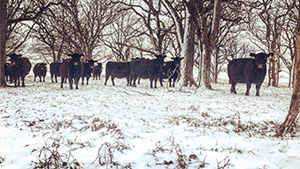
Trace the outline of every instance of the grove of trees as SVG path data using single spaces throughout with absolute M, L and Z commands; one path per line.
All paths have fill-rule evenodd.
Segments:
M 6 54 L 17 52 L 30 57 L 39 56 L 45 59 L 48 63 L 54 61 L 60 61 L 69 53 L 75 52 L 84 54 L 86 59 L 126 61 L 136 57 L 146 57 L 151 58 L 155 53 L 166 54 L 173 57 L 179 56 L 184 58 L 182 69 L 182 86 L 198 86 L 203 85 L 208 89 L 212 89 L 212 83 L 218 83 L 218 73 L 225 69 L 228 62 L 234 58 L 249 57 L 249 52 L 274 52 L 275 54 L 268 62 L 268 86 L 279 87 L 280 75 L 285 72 L 289 78 L 288 86 L 297 86 L 299 63 L 296 58 L 300 56 L 296 46 L 296 36 L 299 31 L 296 27 L 299 20 L 299 1 L 295 0 L 154 0 L 50 0 L 0 0 L 0 86 L 7 86 L 4 77 L 4 64 L 6 60 Z M 198 71 L 198 76 L 194 75 Z

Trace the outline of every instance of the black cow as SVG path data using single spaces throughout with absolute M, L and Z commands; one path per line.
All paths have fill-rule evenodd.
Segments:
M 170 58 L 174 60 L 173 61 L 169 61 L 164 63 L 162 70 L 161 76 L 160 79 L 160 83 L 162 87 L 163 85 L 162 83 L 163 79 L 168 79 L 169 83 L 169 87 L 175 87 L 175 83 L 177 79 L 180 74 L 180 63 L 183 58 L 184 57 L 176 57 L 174 58 Z M 173 81 L 173 86 L 172 83 L 172 79 Z
M 8 82 L 6 81 L 10 81 L 10 83 L 12 83 L 11 72 L 11 64 L 10 63 L 6 63 L 5 62 L 4 67 L 5 81 Z
M 47 71 L 46 63 L 38 63 L 34 66 L 33 70 L 34 76 L 34 81 L 36 81 L 36 77 L 38 76 L 40 80 L 41 83 L 42 81 L 45 82 L 45 78 Z M 43 77 L 43 81 L 42 79 Z
M 28 58 L 24 57 L 20 57 L 23 55 L 11 54 L 10 55 L 6 55 L 10 57 L 10 73 L 12 80 L 15 84 L 15 88 L 16 86 L 20 86 L 20 78 L 22 81 L 22 86 L 25 87 L 25 76 L 29 73 L 31 68 L 31 64 Z
M 104 85 L 106 85 L 109 78 L 110 76 L 111 78 L 112 84 L 115 85 L 114 80 L 115 76 L 117 78 L 126 78 L 127 80 L 127 86 L 131 85 L 130 84 L 130 62 L 114 62 L 109 61 L 106 65 L 106 70 L 105 81 Z
M 264 80 L 266 73 L 266 65 L 267 59 L 269 56 L 273 56 L 273 53 L 266 54 L 264 53 L 260 53 L 256 54 L 250 53 L 251 58 L 247 58 L 235 59 L 229 62 L 228 67 L 229 84 L 230 82 L 231 84 L 231 93 L 232 93 L 236 94 L 235 85 L 238 83 L 246 83 L 247 87 L 246 93 L 247 97 L 249 95 L 249 91 L 251 87 L 251 83 L 256 84 L 256 96 L 259 96 L 259 93 L 260 87 Z
M 80 63 L 80 59 L 83 55 L 82 54 L 74 53 L 75 54 L 71 54 L 67 55 L 72 57 L 72 58 L 64 60 L 62 64 L 60 66 L 61 84 L 61 86 L 59 87 L 63 88 L 63 84 L 66 78 L 68 78 L 70 87 L 70 89 L 73 89 L 73 80 L 74 80 L 76 87 L 77 90 L 78 88 L 78 83 L 80 78 L 82 74 L 83 67 L 81 61 Z
M 62 62 L 53 62 L 50 64 L 50 69 L 51 79 L 52 83 L 54 83 L 53 76 L 55 79 L 56 84 L 58 81 L 57 82 L 57 77 L 60 76 L 60 68 L 59 70 L 61 63 Z
M 86 60 L 86 61 L 82 63 L 83 67 L 82 76 L 82 86 L 84 83 L 84 77 L 86 77 L 87 82 L 86 84 L 88 85 L 89 78 L 91 77 L 92 72 L 94 68 L 94 65 L 95 61 L 91 59 L 90 60 Z
M 131 61 L 137 61 L 135 60 L 146 59 L 142 57 L 141 58 L 137 57 L 136 58 L 132 58 Z M 140 80 L 141 78 L 139 76 L 137 80 L 139 81 L 136 83 L 140 84 Z M 130 80 L 130 84 L 131 82 L 133 80 Z
M 166 57 L 167 56 L 159 55 L 155 55 L 156 57 L 156 59 L 151 59 L 153 60 L 147 59 L 141 59 L 135 60 L 131 62 L 131 79 L 133 83 L 132 86 L 136 87 L 136 82 L 137 78 L 149 79 L 150 81 L 150 87 L 153 88 L 153 81 L 155 82 L 154 87 L 155 88 L 157 88 L 157 81 L 158 79 L 161 75 L 162 68 L 163 66 L 164 60 Z
M 93 71 L 92 70 L 93 78 L 94 80 L 98 80 L 99 79 L 100 81 L 100 77 L 102 72 L 102 63 L 97 63 L 96 67 L 95 65 Z

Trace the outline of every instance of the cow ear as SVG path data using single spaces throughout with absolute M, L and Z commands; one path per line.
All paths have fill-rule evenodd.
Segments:
M 251 53 L 250 52 L 251 59 L 255 59 L 256 55 L 257 54 Z
M 180 60 L 184 59 L 184 57 L 181 57 Z
M 270 57 L 268 56 L 273 56 L 275 54 L 273 53 L 269 53 L 266 58 Z
M 84 55 L 80 55 L 80 58 L 83 59 L 84 57 Z

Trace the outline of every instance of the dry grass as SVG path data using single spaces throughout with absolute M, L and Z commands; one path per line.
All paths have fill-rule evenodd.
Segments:
M 38 160 L 37 162 L 33 161 L 32 160 L 31 164 L 34 169 L 55 169 L 62 168 L 77 169 L 82 168 L 80 164 L 74 157 L 70 151 L 68 154 L 62 153 L 60 153 L 59 149 L 62 143 L 62 137 L 59 137 L 55 139 L 51 146 L 47 145 L 45 146 L 39 151 Z

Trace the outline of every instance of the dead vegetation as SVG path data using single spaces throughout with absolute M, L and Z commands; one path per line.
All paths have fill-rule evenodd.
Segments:
M 49 145 L 44 146 L 39 152 L 39 155 L 37 156 L 38 160 L 36 163 L 36 161 L 32 161 L 31 164 L 34 169 L 54 169 L 61 168 L 78 169 L 82 168 L 80 164 L 74 157 L 71 152 L 67 153 L 69 154 L 61 153 L 59 149 L 61 147 L 62 141 L 63 140 L 62 137 L 58 137 L 53 141 L 52 145 L 49 146 Z
M 241 114 L 237 113 L 233 115 L 221 116 L 217 117 L 209 115 L 206 111 L 201 113 L 193 113 L 185 115 L 175 116 L 169 119 L 169 123 L 176 125 L 186 124 L 190 126 L 190 127 L 206 129 L 216 128 L 220 132 L 224 132 L 228 134 L 231 133 L 235 133 L 240 135 L 245 134 L 249 137 L 273 137 L 279 125 L 279 122 L 271 120 L 267 121 L 263 121 L 255 122 L 250 120 L 246 121 L 247 120 L 241 121 Z M 292 131 L 289 132 L 291 137 L 299 136 L 300 126 L 294 126 Z
M 106 168 L 116 168 L 131 169 L 132 167 L 130 163 L 128 164 L 122 165 L 121 163 L 114 160 L 114 153 L 116 150 L 121 151 L 125 149 L 127 149 L 127 147 L 123 145 L 118 144 L 111 144 L 106 142 L 101 145 L 101 146 L 98 150 L 98 154 L 96 158 L 93 162 L 94 164 L 97 160 L 101 166 L 106 166 Z
M 99 148 L 97 156 L 93 163 L 97 160 L 101 166 L 108 166 L 118 168 L 131 168 L 131 164 L 126 164 L 124 165 L 114 160 L 114 153 L 117 151 L 122 152 L 130 147 L 125 144 L 124 136 L 122 132 L 115 123 L 109 120 L 101 120 L 98 118 L 93 118 L 89 121 L 87 117 L 75 116 L 70 120 L 56 121 L 54 120 L 47 123 L 46 120 L 41 120 L 29 121 L 23 120 L 25 126 L 30 127 L 31 131 L 35 132 L 44 130 L 46 131 L 52 128 L 57 132 L 58 131 L 71 128 L 74 131 L 78 131 L 81 133 L 87 132 L 87 130 L 94 132 L 98 132 L 100 137 L 109 136 L 110 140 L 114 140 L 111 142 L 106 142 Z M 77 137 L 74 139 L 68 139 L 64 142 L 65 136 L 59 135 L 53 142 L 50 146 L 48 145 L 43 146 L 43 148 L 39 150 L 36 148 L 32 150 L 32 152 L 39 151 L 38 161 L 32 161 L 31 164 L 35 169 L 44 168 L 49 169 L 60 168 L 64 168 L 77 169 L 82 167 L 78 161 L 74 157 L 71 152 L 78 149 L 88 147 L 93 148 L 94 146 L 91 141 L 80 141 Z M 67 146 L 69 150 L 68 154 L 60 153 L 59 147 Z M 78 127 L 78 121 L 80 121 L 81 127 Z M 47 131 L 44 135 L 50 134 Z
M 4 161 L 4 159 L 1 155 L 0 157 L 0 163 L 1 165 Z

